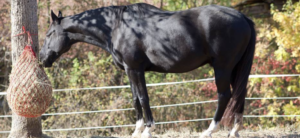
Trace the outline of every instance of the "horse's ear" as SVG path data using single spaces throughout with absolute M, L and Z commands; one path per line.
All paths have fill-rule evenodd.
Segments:
M 57 22 L 58 21 L 58 17 L 56 16 L 52 10 L 51 11 L 51 17 L 53 22 Z
M 62 13 L 63 12 L 59 11 L 58 16 L 58 18 L 62 18 Z

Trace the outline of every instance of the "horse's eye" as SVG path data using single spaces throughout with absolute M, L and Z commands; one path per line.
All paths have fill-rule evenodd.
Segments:
M 45 36 L 50 37 L 52 33 L 50 33 Z
M 55 30 L 52 31 L 45 36 L 50 37 L 54 31 Z

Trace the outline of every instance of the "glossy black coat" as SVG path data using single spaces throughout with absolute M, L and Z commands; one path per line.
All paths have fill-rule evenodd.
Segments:
M 228 105 L 228 114 L 226 114 L 231 122 L 232 116 L 235 112 L 243 113 L 247 82 L 251 67 L 253 58 L 255 43 L 255 32 L 253 22 L 242 14 L 235 10 L 230 8 L 214 5 L 204 6 L 182 11 L 168 12 L 170 11 L 163 11 L 151 5 L 141 3 L 125 6 L 113 6 L 90 10 L 73 16 L 62 17 L 61 12 L 57 17 L 52 11 L 51 15 L 53 21 L 48 31 L 43 47 L 40 52 L 41 60 L 46 67 L 51 67 L 53 62 L 61 55 L 69 50 L 72 44 L 79 42 L 84 42 L 98 46 L 105 50 L 111 54 L 116 65 L 127 72 L 130 82 L 136 111 L 138 120 L 143 118 L 142 109 L 144 109 L 148 128 L 153 120 L 146 87 L 146 83 L 144 75 L 145 71 L 152 71 L 170 73 L 180 73 L 190 71 L 208 63 L 214 68 L 219 98 L 218 107 L 214 119 L 216 122 L 220 121 L 230 99 L 232 103 Z M 233 93 L 230 89 L 231 84 L 233 88 Z

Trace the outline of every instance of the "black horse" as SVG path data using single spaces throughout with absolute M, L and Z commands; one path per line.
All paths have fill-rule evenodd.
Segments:
M 194 8 L 188 10 L 171 12 L 167 11 L 163 11 L 151 5 L 141 3 L 125 6 L 113 6 L 90 10 L 84 12 L 73 16 L 62 17 L 61 11 L 57 16 L 51 11 L 53 21 L 46 35 L 45 41 L 40 53 L 41 60 L 46 67 L 51 67 L 53 62 L 63 54 L 69 50 L 72 44 L 79 42 L 84 42 L 101 47 L 112 55 L 115 64 L 126 72 L 129 78 L 133 97 L 133 102 L 137 117 L 136 128 L 132 137 L 151 137 L 151 132 L 155 127 L 155 125 L 150 108 L 149 99 L 146 88 L 145 71 L 153 71 L 167 73 L 180 73 L 190 71 L 208 63 L 214 68 L 216 84 L 218 92 L 218 106 L 214 118 L 209 127 L 202 135 L 202 137 L 211 136 L 217 129 L 221 120 L 226 124 L 230 124 L 235 120 L 232 131 L 228 135 L 238 137 L 238 132 L 242 125 L 242 120 L 246 93 L 247 93 L 246 87 L 252 64 L 255 47 L 256 35 L 253 22 L 244 15 L 233 9 L 225 7 L 213 5 Z M 142 109 L 144 110 L 146 121 L 146 127 L 143 132 L 144 126 Z

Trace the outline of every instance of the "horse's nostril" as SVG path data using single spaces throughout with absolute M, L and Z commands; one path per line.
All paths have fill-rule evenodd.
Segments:
M 39 58 L 40 61 L 43 61 L 45 56 L 43 55 L 45 54 L 40 53 Z
M 41 60 L 43 56 L 41 52 L 39 53 L 39 57 Z

